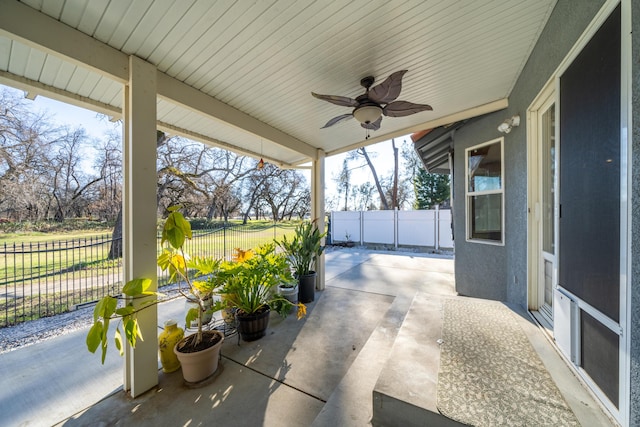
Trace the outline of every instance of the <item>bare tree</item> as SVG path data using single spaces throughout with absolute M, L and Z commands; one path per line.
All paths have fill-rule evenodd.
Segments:
M 98 149 L 94 164 L 94 169 L 98 171 L 102 180 L 97 185 L 95 196 L 89 208 L 90 214 L 94 217 L 110 221 L 115 220 L 120 212 L 122 204 L 122 156 L 120 136 L 114 132 L 106 136 L 106 140 L 102 142 Z
M 47 158 L 52 143 L 57 137 L 57 129 L 50 124 L 47 116 L 43 114 L 35 114 L 27 107 L 27 102 L 15 92 L 6 89 L 0 91 L 0 210 L 5 215 L 16 220 L 30 219 L 35 220 L 46 218 L 49 210 L 50 188 L 49 162 Z
M 338 195 L 344 193 L 344 206 L 343 210 L 348 212 L 348 203 L 351 175 L 351 169 L 349 169 L 349 161 L 352 157 L 347 156 L 343 160 L 342 168 L 339 173 L 335 178 L 334 176 L 334 181 L 337 183 Z
M 88 203 L 83 197 L 90 188 L 102 180 L 101 176 L 90 176 L 83 171 L 80 165 L 83 147 L 88 145 L 88 137 L 84 128 L 78 128 L 74 130 L 65 129 L 63 134 L 56 144 L 58 148 L 50 160 L 52 178 L 53 196 L 55 203 L 55 211 L 54 218 L 58 221 L 62 221 L 70 215 L 76 217 L 82 216 Z
M 272 165 L 268 164 L 259 172 L 268 175 L 268 179 L 262 180 L 257 193 L 258 198 L 268 207 L 273 221 L 279 221 L 286 217 L 290 218 L 295 212 L 299 212 L 301 207 L 301 201 L 306 199 L 308 191 L 308 187 L 305 179 L 298 171 L 287 169 L 280 169 Z
M 375 190 L 374 185 L 369 182 L 365 182 L 353 188 L 352 192 L 354 201 L 355 209 L 358 210 L 371 210 L 373 199 L 373 194 Z
M 383 188 L 381 184 L 377 174 L 374 166 L 367 152 L 365 147 L 362 147 L 356 150 L 357 153 L 364 157 L 372 173 L 374 180 L 374 182 L 380 198 L 382 208 L 385 210 L 389 210 L 389 204 Z

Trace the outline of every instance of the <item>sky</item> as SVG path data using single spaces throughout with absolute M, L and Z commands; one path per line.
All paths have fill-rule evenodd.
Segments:
M 66 125 L 72 128 L 83 127 L 92 138 L 103 139 L 106 134 L 114 129 L 121 131 L 120 123 L 111 122 L 105 117 L 95 112 L 41 96 L 37 96 L 32 105 L 35 111 L 46 112 L 52 121 L 60 125 Z M 393 153 L 391 141 L 384 141 L 367 147 L 367 151 L 379 177 L 391 175 L 393 169 Z M 325 158 L 325 180 L 326 184 L 325 199 L 328 200 L 335 197 L 337 193 L 336 184 L 334 179 L 340 173 L 343 161 L 347 153 Z M 373 175 L 363 159 L 359 162 L 351 162 L 350 166 L 351 170 L 351 185 L 359 185 L 365 182 L 373 182 Z M 410 136 L 396 138 L 396 146 L 401 147 L 403 140 L 410 141 Z M 84 166 L 90 169 L 92 162 L 89 152 Z M 21 94 L 22 91 L 0 85 L 0 88 L 6 88 Z M 364 164 L 364 167 L 357 167 Z M 306 177 L 310 175 L 305 173 Z

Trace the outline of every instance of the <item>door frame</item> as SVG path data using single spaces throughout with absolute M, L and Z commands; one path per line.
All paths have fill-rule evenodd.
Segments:
M 620 315 L 619 324 L 606 326 L 613 330 L 618 329 L 620 338 L 619 345 L 619 405 L 616 409 L 597 387 L 585 371 L 565 357 L 567 362 L 621 425 L 630 425 L 630 400 L 631 386 L 630 382 L 631 316 L 632 311 L 631 298 L 632 261 L 631 242 L 628 236 L 631 231 L 632 207 L 632 136 L 631 130 L 633 109 L 631 92 L 632 84 L 632 4 L 631 0 L 607 0 L 554 72 L 527 110 L 527 153 L 528 157 L 527 192 L 528 209 L 527 224 L 527 303 L 530 311 L 537 310 L 540 304 L 537 290 L 538 276 L 537 261 L 533 255 L 539 253 L 535 206 L 538 190 L 538 170 L 536 164 L 537 160 L 537 140 L 538 134 L 537 123 L 532 123 L 532 118 L 543 103 L 554 92 L 557 100 L 559 92 L 559 77 L 570 65 L 617 6 L 621 4 L 621 70 L 620 175 Z M 587 304 L 574 296 L 579 307 L 590 314 L 594 314 L 602 324 L 610 323 Z M 556 119 L 561 107 L 561 100 L 556 101 Z M 563 142 L 556 138 L 556 147 L 558 151 L 557 162 L 559 159 L 559 147 Z M 556 245 L 556 266 L 559 265 L 558 245 Z M 561 172 L 556 169 L 556 180 Z M 559 129 L 556 121 L 556 137 Z M 556 235 L 560 232 L 556 228 Z
M 547 316 L 540 310 L 544 304 L 543 292 L 545 287 L 540 286 L 542 272 L 541 265 L 544 258 L 541 247 L 542 221 L 541 209 L 542 201 L 540 196 L 541 188 L 541 172 L 542 162 L 539 141 L 541 136 L 540 134 L 541 116 L 551 105 L 555 105 L 555 135 L 556 146 L 554 186 L 556 190 L 554 194 L 554 236 L 555 256 L 552 287 L 555 289 L 557 281 L 558 219 L 559 149 L 559 134 L 558 117 L 559 111 L 557 99 L 559 79 L 554 77 L 545 86 L 527 110 L 527 171 L 528 189 L 527 193 L 528 209 L 528 309 L 533 312 L 537 312 L 541 315 L 536 317 L 547 329 L 552 330 L 553 326 L 553 319 Z

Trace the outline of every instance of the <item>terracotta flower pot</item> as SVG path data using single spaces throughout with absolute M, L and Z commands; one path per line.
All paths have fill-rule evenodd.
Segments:
M 182 367 L 182 371 L 184 380 L 190 383 L 197 383 L 207 379 L 216 372 L 218 367 L 220 350 L 224 339 L 224 334 L 216 330 L 210 331 L 203 331 L 203 340 L 212 339 L 211 335 L 218 335 L 219 339 L 214 345 L 199 351 L 187 352 L 179 350 L 184 347 L 184 344 L 191 336 L 186 337 L 179 341 L 173 349 Z

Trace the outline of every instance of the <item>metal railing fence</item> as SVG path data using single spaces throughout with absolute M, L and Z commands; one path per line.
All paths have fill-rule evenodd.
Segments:
M 108 259 L 112 243 L 119 243 L 119 239 L 112 239 L 110 234 L 100 236 L 48 242 L 0 244 L 0 328 L 43 317 L 51 316 L 73 310 L 77 307 L 95 302 L 106 295 L 117 295 L 122 291 L 122 258 Z M 217 258 L 230 259 L 234 248 L 249 249 L 293 233 L 296 224 L 272 224 L 223 225 L 213 229 L 193 230 L 193 239 L 185 242 L 185 251 L 191 255 L 210 256 Z M 168 276 L 158 269 L 158 284 L 160 288 L 168 283 Z M 158 235 L 158 253 L 162 251 Z

